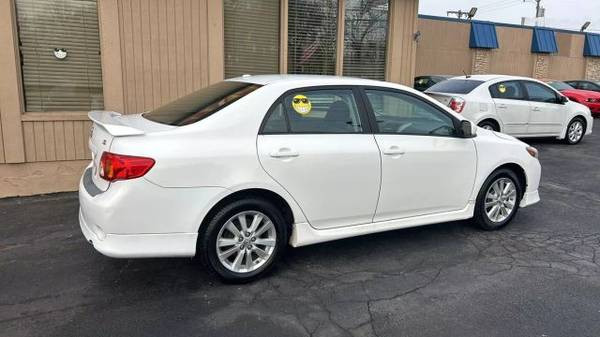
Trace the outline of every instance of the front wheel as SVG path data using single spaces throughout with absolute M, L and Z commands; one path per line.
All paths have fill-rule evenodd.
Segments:
M 500 169 L 491 174 L 484 183 L 479 193 L 476 203 L 474 215 L 474 219 L 477 225 L 483 229 L 488 230 L 494 230 L 499 229 L 505 226 L 513 219 L 517 212 L 522 194 L 522 187 L 517 177 L 513 171 L 506 169 Z
M 585 133 L 585 122 L 580 118 L 576 116 L 569 124 L 567 128 L 565 140 L 567 144 L 572 145 L 578 144 L 583 138 Z
M 280 211 L 268 201 L 261 198 L 249 198 L 235 201 L 225 206 L 213 217 L 204 230 L 199 233 L 197 254 L 207 269 L 213 272 L 226 281 L 238 283 L 249 282 L 267 273 L 282 254 L 287 245 L 288 235 L 287 225 Z

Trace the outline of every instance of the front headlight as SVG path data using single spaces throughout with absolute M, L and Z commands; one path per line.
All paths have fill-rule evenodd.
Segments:
M 531 156 L 535 158 L 539 158 L 539 153 L 537 149 L 531 146 L 527 146 L 526 149 L 526 150 Z

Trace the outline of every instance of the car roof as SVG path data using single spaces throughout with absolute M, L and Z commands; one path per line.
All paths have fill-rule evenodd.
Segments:
M 393 83 L 374 80 L 342 76 L 318 75 L 277 74 L 271 75 L 244 75 L 239 77 L 227 79 L 227 81 L 231 81 L 252 83 L 261 85 L 276 84 L 303 85 L 355 85 L 388 86 L 393 85 Z
M 474 80 L 486 82 L 490 81 L 501 80 L 536 80 L 531 78 L 527 77 L 507 75 L 493 74 L 490 74 L 486 75 L 471 75 L 468 77 L 462 76 L 458 76 L 451 79 L 453 79 Z

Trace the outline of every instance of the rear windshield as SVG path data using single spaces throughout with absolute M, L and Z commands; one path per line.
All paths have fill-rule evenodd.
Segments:
M 485 81 L 472 80 L 462 79 L 450 79 L 452 80 L 443 81 L 436 84 L 429 88 L 426 92 L 452 93 L 455 94 L 468 94 Z
M 168 125 L 181 126 L 191 124 L 203 119 L 218 111 L 232 103 L 258 89 L 262 85 L 240 82 L 224 81 L 199 90 L 175 100 L 142 115 L 152 121 Z

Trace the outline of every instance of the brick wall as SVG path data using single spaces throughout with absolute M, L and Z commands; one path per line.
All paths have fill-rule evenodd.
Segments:
M 548 79 L 549 71 L 549 65 L 550 57 L 549 55 L 541 54 L 535 54 L 534 57 L 534 61 L 533 78 L 540 79 L 538 80 L 543 80 Z
M 589 80 L 591 80 L 600 81 L 600 58 L 592 58 L 588 57 L 587 59 L 586 57 L 586 67 L 585 78 Z
M 474 49 L 473 53 L 472 70 L 472 74 L 488 74 L 490 71 L 490 65 L 491 55 L 492 51 L 488 49 Z

